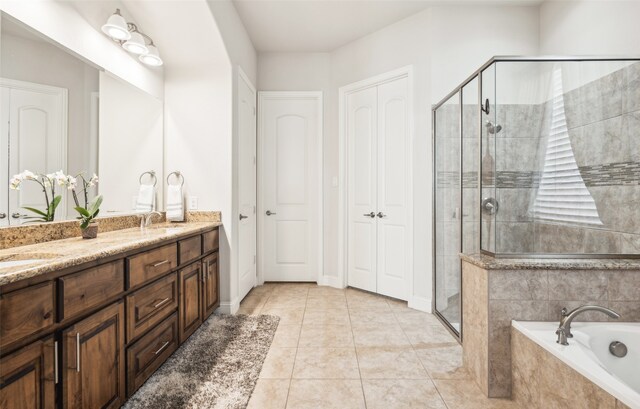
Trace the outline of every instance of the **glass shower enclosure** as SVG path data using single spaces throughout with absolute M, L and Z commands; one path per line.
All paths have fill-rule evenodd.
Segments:
M 433 168 L 433 196 L 434 312 L 461 340 L 462 334 L 461 253 L 481 253 L 489 256 L 509 258 L 635 258 L 640 256 L 640 58 L 551 58 L 493 57 L 432 109 L 434 163 Z

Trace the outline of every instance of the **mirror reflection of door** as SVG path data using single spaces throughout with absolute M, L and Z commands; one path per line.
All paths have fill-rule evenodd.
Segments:
M 67 169 L 67 90 L 63 88 L 5 79 L 0 79 L 2 110 L 2 156 L 8 160 L 6 176 L 3 171 L 0 188 L 8 198 L 1 203 L 7 203 L 6 211 L 0 207 L 0 213 L 6 213 L 5 218 L 1 219 L 2 225 L 15 225 L 25 222 L 24 216 L 29 214 L 23 207 L 32 207 L 44 210 L 46 206 L 44 195 L 40 186 L 36 182 L 23 183 L 18 191 L 7 191 L 9 177 L 25 170 L 44 174 Z M 59 206 L 56 212 L 56 220 L 64 220 L 66 216 L 66 206 Z M 66 198 L 66 189 L 60 188 L 56 193 Z

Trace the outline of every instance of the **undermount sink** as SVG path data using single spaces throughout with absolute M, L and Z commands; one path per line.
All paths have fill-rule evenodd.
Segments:
M 23 254 L 12 254 L 4 256 L 0 256 L 0 269 L 10 267 L 14 267 L 32 264 L 36 264 L 45 262 L 52 258 L 58 257 L 58 254 L 46 253 L 27 253 Z

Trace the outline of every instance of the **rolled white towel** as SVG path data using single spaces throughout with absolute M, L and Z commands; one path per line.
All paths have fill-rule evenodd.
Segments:
M 149 185 L 141 184 L 139 188 L 135 211 L 138 213 L 147 213 L 153 211 L 155 206 L 155 188 L 153 185 Z
M 180 222 L 184 220 L 184 198 L 182 189 L 182 185 L 168 185 L 167 195 L 166 216 L 168 221 Z

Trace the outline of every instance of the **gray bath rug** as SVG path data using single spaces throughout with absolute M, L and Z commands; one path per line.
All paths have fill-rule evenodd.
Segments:
M 245 408 L 256 384 L 261 369 L 278 325 L 279 318 L 274 316 L 212 315 L 152 376 L 125 404 L 125 409 L 184 409 L 224 409 Z

